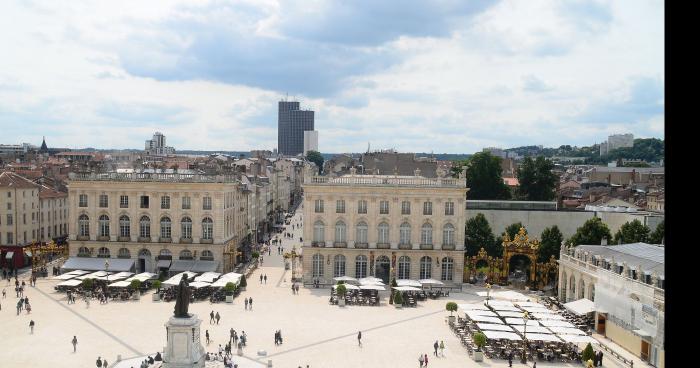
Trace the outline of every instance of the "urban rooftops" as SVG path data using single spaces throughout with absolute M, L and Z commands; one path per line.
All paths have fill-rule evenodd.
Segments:
M 338 177 L 314 176 L 305 180 L 305 185 L 353 186 L 390 186 L 413 187 L 429 187 L 452 188 L 462 188 L 466 189 L 466 179 L 442 178 L 427 178 L 419 176 L 404 176 L 382 175 L 345 175 Z
M 104 173 L 69 173 L 69 181 L 108 181 L 131 182 L 168 182 L 197 183 L 235 183 L 240 182 L 238 176 L 228 175 L 187 174 L 181 173 L 162 173 L 140 172 L 129 172 L 125 173 L 113 172 L 108 172 Z

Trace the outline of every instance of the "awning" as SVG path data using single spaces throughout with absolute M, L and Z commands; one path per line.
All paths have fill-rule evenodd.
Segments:
M 495 331 L 485 330 L 481 332 L 483 332 L 485 336 L 489 339 L 504 339 L 518 341 L 522 340 L 522 338 L 516 334 L 512 332 L 507 332 Z
M 119 281 L 112 283 L 107 286 L 109 287 L 126 287 L 130 286 L 130 282 L 126 281 Z
M 585 315 L 594 312 L 595 310 L 594 302 L 593 302 L 585 298 L 584 298 L 564 304 L 565 308 L 578 315 Z
M 63 265 L 60 269 L 99 271 L 105 269 L 105 261 L 109 260 L 109 271 L 131 271 L 134 266 L 134 259 L 104 258 L 74 257 L 70 257 Z
M 477 323 L 477 327 L 482 330 L 500 331 L 513 332 L 513 329 L 509 326 L 499 324 L 485 323 Z
M 196 261 L 192 260 L 174 260 L 170 266 L 169 271 L 174 272 L 190 271 L 193 267 Z
M 633 332 L 642 337 L 652 337 L 652 335 L 651 333 L 646 331 L 647 330 L 640 329 L 636 329 L 638 330 L 633 330 Z
M 169 268 L 172 260 L 166 259 L 162 259 L 164 260 L 158 260 L 156 266 L 158 268 Z
M 217 270 L 218 269 L 219 261 L 217 261 L 197 260 L 191 269 L 191 271 L 196 272 L 213 272 Z
M 526 336 L 527 340 L 541 341 L 550 342 L 561 342 L 561 340 L 554 335 L 550 334 L 528 333 L 526 333 Z
M 581 335 L 573 335 L 561 334 L 557 336 L 566 342 L 577 343 L 585 343 L 600 344 L 600 342 L 594 339 L 589 336 Z
M 10 252 L 12 251 L 6 253 L 6 259 L 8 260 L 12 260 L 14 253 L 15 252 Z
M 56 285 L 58 287 L 74 287 L 82 284 L 82 281 L 78 280 L 69 280 L 65 281 Z

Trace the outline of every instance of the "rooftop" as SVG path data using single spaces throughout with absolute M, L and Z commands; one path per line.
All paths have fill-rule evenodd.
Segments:
M 665 248 L 661 245 L 656 245 L 644 243 L 628 243 L 630 244 L 612 245 L 605 246 L 603 245 L 580 245 L 575 248 L 579 251 L 582 250 L 612 260 L 613 256 L 616 263 L 622 264 L 622 262 L 626 262 L 629 268 L 635 269 L 639 266 L 645 271 L 655 271 L 660 275 L 664 275 Z
M 2 172 L 0 175 L 0 187 L 22 188 L 29 189 L 34 189 L 39 187 L 38 185 L 27 179 L 19 175 L 12 172 Z
M 386 186 L 409 187 L 431 187 L 454 188 L 461 188 L 466 189 L 466 179 L 442 178 L 427 178 L 419 176 L 404 176 L 382 175 L 355 175 L 351 174 L 338 177 L 315 176 L 310 178 L 305 178 L 305 185 L 323 185 L 340 186 L 347 185 L 370 186 Z
M 240 182 L 238 177 L 230 175 L 183 174 L 179 173 L 165 173 L 133 172 L 122 173 L 114 172 L 107 172 L 105 173 L 69 173 L 69 180 L 73 182 L 86 181 L 103 181 L 126 182 L 167 182 L 190 183 L 236 183 Z

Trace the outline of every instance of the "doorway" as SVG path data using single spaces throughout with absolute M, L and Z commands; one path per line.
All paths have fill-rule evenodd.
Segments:
M 606 328 L 606 315 L 604 314 L 600 314 L 600 312 L 597 316 L 596 325 L 596 332 L 601 335 L 605 336 Z
M 388 256 L 379 256 L 376 262 L 375 273 L 375 277 L 382 279 L 385 284 L 389 284 L 390 268 L 390 262 Z
M 651 344 L 647 341 L 643 339 L 642 338 L 641 345 L 641 359 L 645 361 L 649 361 L 650 352 L 650 348 Z

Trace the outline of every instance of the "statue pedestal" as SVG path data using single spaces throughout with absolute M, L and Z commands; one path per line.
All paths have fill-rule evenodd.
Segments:
M 190 318 L 182 318 L 170 317 L 169 321 L 165 324 L 167 332 L 167 345 L 164 350 L 163 363 L 162 367 L 167 368 L 191 368 L 195 367 L 200 368 L 204 367 L 205 363 L 205 351 L 200 341 L 200 330 L 201 320 L 197 318 L 194 314 L 190 314 Z

